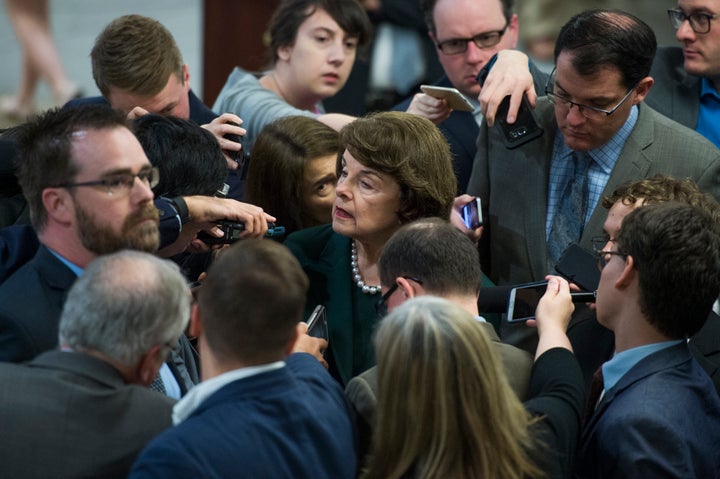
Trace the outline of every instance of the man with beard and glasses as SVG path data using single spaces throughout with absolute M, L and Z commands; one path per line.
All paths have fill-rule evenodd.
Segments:
M 40 353 L 57 347 L 59 317 L 68 291 L 76 279 L 96 257 L 125 249 L 155 252 L 159 246 L 158 211 L 153 204 L 152 188 L 158 180 L 157 171 L 153 169 L 137 139 L 128 127 L 122 114 L 105 106 L 92 105 L 84 108 L 49 111 L 26 125 L 18 138 L 19 158 L 17 175 L 29 205 L 31 221 L 40 241 L 40 247 L 33 259 L 15 272 L 0 288 L 0 361 L 22 362 L 31 359 Z M 197 371 L 186 339 L 182 336 L 169 362 L 162 367 L 155 388 L 172 397 L 180 398 L 197 380 Z

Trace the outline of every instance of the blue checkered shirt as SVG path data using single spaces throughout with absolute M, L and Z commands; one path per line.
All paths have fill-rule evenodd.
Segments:
M 636 124 L 638 115 L 638 107 L 633 105 L 627 120 L 623 125 L 609 141 L 600 147 L 586 152 L 592 160 L 588 168 L 588 199 L 586 216 L 584 220 L 585 225 L 594 211 L 627 139 Z M 555 135 L 550 172 L 546 224 L 546 241 L 549 237 L 554 216 L 557 211 L 562 200 L 561 196 L 565 186 L 573 178 L 574 166 L 572 155 L 573 151 L 566 144 L 559 128 Z

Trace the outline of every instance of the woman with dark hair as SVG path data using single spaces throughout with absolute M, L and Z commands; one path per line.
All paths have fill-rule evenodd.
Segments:
M 331 126 L 338 128 L 355 118 L 346 115 L 336 114 L 325 114 L 321 101 L 336 94 L 346 83 L 355 60 L 357 51 L 365 46 L 370 38 L 371 26 L 366 13 L 356 0 L 283 0 L 275 11 L 268 28 L 271 63 L 270 69 L 260 74 L 255 74 L 236 67 L 228 78 L 213 107 L 215 112 L 232 112 L 241 117 L 247 132 L 243 143 L 247 150 L 251 151 L 256 138 L 266 125 L 279 118 L 292 115 L 301 115 L 317 118 Z
M 274 213 L 277 224 L 285 227 L 287 234 L 303 228 L 330 223 L 332 206 L 335 198 L 335 186 L 337 179 L 335 164 L 340 143 L 338 132 L 317 120 L 301 116 L 292 116 L 279 119 L 264 128 L 255 143 L 247 178 L 246 201 Z
M 309 313 L 319 304 L 326 306 L 329 335 L 329 346 L 326 356 L 332 374 L 344 384 L 352 377 L 374 365 L 375 361 L 371 340 L 372 331 L 379 319 L 375 306 L 381 295 L 378 261 L 384 244 L 402 224 L 424 217 L 449 218 L 456 188 L 448 144 L 435 125 L 428 120 L 411 114 L 396 112 L 385 112 L 366 116 L 347 125 L 340 133 L 340 152 L 337 158 L 338 180 L 332 212 L 332 224 L 303 230 L 291 235 L 285 243 L 299 259 L 311 282 L 306 307 Z

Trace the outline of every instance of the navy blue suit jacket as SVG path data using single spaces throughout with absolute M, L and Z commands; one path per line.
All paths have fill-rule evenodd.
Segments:
M 617 384 L 607 391 L 583 432 L 576 464 L 576 473 L 578 478 L 632 478 L 671 477 L 688 479 L 693 478 L 716 478 L 720 472 L 720 400 L 708 376 L 691 356 L 685 342 L 650 355 L 639 362 L 622 377 Z
M 341 388 L 312 356 L 300 353 L 288 356 L 285 367 L 235 381 L 224 386 L 202 402 L 185 421 L 161 434 L 143 451 L 133 467 L 129 478 L 204 478 L 208 479 L 223 478 L 296 478 L 354 478 L 356 474 L 355 440 L 350 407 Z

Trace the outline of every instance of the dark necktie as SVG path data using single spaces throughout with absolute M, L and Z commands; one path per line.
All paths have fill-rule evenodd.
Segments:
M 588 177 L 587 172 L 591 159 L 586 153 L 575 151 L 573 155 L 574 172 L 570 180 L 565 186 L 556 212 L 553 219 L 547 245 L 548 253 L 548 259 L 550 266 L 549 271 L 553 270 L 561 255 L 571 242 L 579 242 L 584 227 L 584 223 L 588 208 Z
M 586 402 L 583 420 L 583 425 L 587 425 L 592 417 L 601 398 L 604 387 L 604 381 L 602 371 L 602 365 L 594 372 L 591 384 L 587 402 Z

